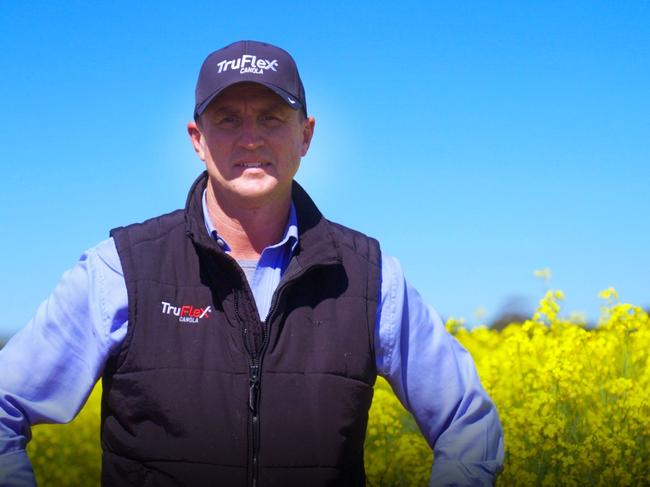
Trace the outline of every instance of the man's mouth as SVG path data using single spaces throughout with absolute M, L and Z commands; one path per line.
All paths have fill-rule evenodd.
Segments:
M 250 168 L 260 168 L 264 167 L 269 166 L 272 164 L 268 162 L 257 161 L 259 162 L 244 162 L 238 163 L 237 162 L 236 167 Z

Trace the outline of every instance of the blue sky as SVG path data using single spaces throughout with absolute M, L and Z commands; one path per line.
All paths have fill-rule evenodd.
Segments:
M 384 251 L 401 259 L 408 278 L 443 316 L 464 316 L 470 324 L 480 323 L 474 312 L 482 307 L 487 321 L 512 299 L 534 306 L 546 287 L 532 272 L 548 266 L 553 274 L 549 286 L 565 290 L 565 311 L 584 311 L 593 320 L 599 313 L 598 291 L 615 285 L 623 301 L 650 306 L 650 230 L 648 225 L 650 166 L 650 2 L 598 2 L 246 2 L 244 10 L 229 2 L 137 2 L 4 2 L 0 14 L 0 158 L 4 182 L 0 196 L 0 276 L 0 335 L 8 335 L 22 327 L 83 250 L 107 237 L 109 229 L 181 207 L 190 184 L 202 168 L 187 139 L 184 127 L 192 114 L 194 85 L 200 64 L 209 52 L 238 39 L 264 40 L 286 48 L 297 60 L 306 89 L 309 110 L 317 122 L 315 139 L 297 177 L 328 217 L 379 238 Z

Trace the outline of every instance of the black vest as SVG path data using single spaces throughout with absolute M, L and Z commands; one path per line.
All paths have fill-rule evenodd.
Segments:
M 103 486 L 279 486 L 364 485 L 363 445 L 376 372 L 373 343 L 380 281 L 380 253 L 377 241 L 324 219 L 307 194 L 294 182 L 292 195 L 298 213 L 299 243 L 274 296 L 267 321 L 261 322 L 246 277 L 233 259 L 222 251 L 205 230 L 201 203 L 207 177 L 204 172 L 191 188 L 185 209 L 112 231 L 123 268 L 129 303 L 128 332 L 120 352 L 108 361 L 103 378 L 102 420 Z

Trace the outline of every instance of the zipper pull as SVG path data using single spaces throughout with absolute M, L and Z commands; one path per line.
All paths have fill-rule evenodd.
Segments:
M 257 400 L 259 389 L 259 364 L 251 364 L 249 370 L 249 407 L 252 412 L 256 414 Z

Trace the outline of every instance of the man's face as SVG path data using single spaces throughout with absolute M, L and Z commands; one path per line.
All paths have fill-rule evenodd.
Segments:
M 313 134 L 314 117 L 305 118 L 302 113 L 291 108 L 270 89 L 256 83 L 240 83 L 227 88 L 212 101 L 197 123 L 188 123 L 188 131 L 196 152 L 206 165 L 212 187 L 218 198 L 225 198 L 245 208 L 255 208 L 279 200 L 285 200 L 290 197 L 292 180 L 299 167 L 301 157 L 306 154 Z

